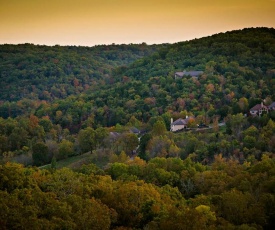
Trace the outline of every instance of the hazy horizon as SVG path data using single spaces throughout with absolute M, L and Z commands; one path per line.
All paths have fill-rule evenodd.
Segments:
M 28 43 L 51 46 L 55 45 L 88 46 L 115 44 L 139 44 L 144 42 L 148 44 L 156 44 L 180 42 L 208 36 L 219 33 L 235 30 L 254 27 L 262 27 L 275 28 L 275 0 L 233 0 L 229 1 L 213 0 L 194 0 L 191 2 L 188 0 L 142 0 L 138 1 L 118 0 L 61 0 L 57 1 L 49 0 L 47 2 L 40 0 L 28 0 L 24 1 L 16 0 L 0 0 L 0 44 L 19 44 Z

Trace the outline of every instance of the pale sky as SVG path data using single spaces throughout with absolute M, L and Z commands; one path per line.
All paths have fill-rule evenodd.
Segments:
M 160 43 L 172 43 L 180 41 L 184 41 L 207 36 L 217 33 L 222 32 L 250 27 L 275 27 L 275 0 L 142 0 L 136 1 L 132 0 L 0 0 L 0 44 L 9 43 L 9 44 L 28 43 L 51 45 L 72 45 L 91 46 L 99 44 L 109 44 L 114 43 L 119 44 L 140 43 L 145 42 L 149 44 Z

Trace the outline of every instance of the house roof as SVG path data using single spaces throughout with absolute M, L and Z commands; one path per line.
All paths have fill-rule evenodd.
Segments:
M 187 123 L 185 119 L 180 118 L 178 119 L 171 124 L 172 125 L 186 125 Z
M 120 133 L 116 132 L 110 132 L 110 136 L 115 138 L 120 136 Z
M 268 106 L 270 108 L 275 107 L 275 102 L 274 102 Z
M 267 106 L 266 106 L 262 104 L 258 104 L 256 105 L 249 110 L 252 111 L 257 111 L 263 108 L 267 109 Z
M 133 133 L 140 133 L 140 130 L 135 127 L 131 127 L 133 128 L 130 128 L 130 131 Z
M 204 73 L 202 72 L 204 71 L 185 71 L 181 72 L 177 72 L 174 74 L 180 77 L 187 76 L 198 76 Z
M 189 117 L 185 119 L 180 118 L 173 122 L 171 125 L 187 125 L 189 120 L 191 120 L 189 119 L 194 117 Z

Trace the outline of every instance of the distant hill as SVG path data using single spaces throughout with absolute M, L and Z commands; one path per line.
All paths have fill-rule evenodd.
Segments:
M 241 72 L 240 68 L 245 68 L 252 71 L 257 70 L 264 74 L 271 71 L 275 68 L 274 60 L 275 56 L 275 28 L 248 28 L 247 29 L 239 30 L 223 33 L 216 34 L 211 36 L 185 42 L 181 42 L 170 45 L 162 49 L 148 57 L 138 60 L 130 65 L 122 74 L 135 77 L 137 79 L 143 79 L 148 77 L 173 75 L 175 71 L 190 70 L 204 70 L 220 74 L 224 74 L 227 72 Z
M 22 45 L 4 45 L 0 46 L 1 97 L 0 116 L 5 117 L 10 116 L 14 117 L 27 113 L 35 113 L 38 117 L 49 116 L 55 123 L 59 123 L 64 127 L 80 126 L 90 116 L 94 116 L 94 125 L 109 126 L 119 124 L 126 124 L 132 116 L 146 123 L 150 118 L 169 112 L 176 118 L 183 109 L 196 115 L 225 117 L 229 114 L 246 113 L 251 107 L 265 99 L 268 104 L 275 100 L 275 28 L 250 28 L 246 29 L 222 33 L 207 37 L 179 43 L 148 46 L 144 44 L 136 45 L 118 45 L 90 47 L 58 47 L 36 46 L 28 44 Z M 189 71 L 204 71 L 198 79 L 187 75 L 181 79 L 174 79 L 175 72 L 184 70 Z M 35 104 L 29 100 L 45 100 L 48 102 Z M 62 115 L 62 119 L 56 117 L 57 112 Z M 6 102 L 10 100 L 16 102 Z
M 94 102 L 90 106 L 94 108 L 97 120 L 107 125 L 113 125 L 118 122 L 124 124 L 133 115 L 140 120 L 147 121 L 152 117 L 166 112 L 179 113 L 184 110 L 191 112 L 196 115 L 206 114 L 211 117 L 217 115 L 222 118 L 229 114 L 246 113 L 251 107 L 265 99 L 268 104 L 275 100 L 275 28 L 251 28 L 228 32 L 190 41 L 167 45 L 151 55 L 138 60 L 127 66 L 116 68 L 113 74 L 117 83 L 103 87 L 98 91 L 89 91 L 81 96 L 81 100 Z M 181 79 L 174 79 L 175 72 L 185 70 L 204 71 L 198 79 L 187 76 Z M 105 112 L 99 112 L 101 107 Z
M 149 55 L 156 51 L 161 45 L 153 45 L 149 46 L 144 43 L 137 45 L 133 44 L 129 45 L 106 45 L 91 47 L 63 46 L 43 46 L 30 44 L 10 45 L 0 45 L 0 78 L 1 82 L 0 89 L 0 100 L 16 101 L 25 98 L 33 99 L 50 100 L 58 98 L 64 98 L 70 95 L 79 93 L 84 91 L 91 86 L 103 81 L 111 81 L 110 74 L 113 68 L 123 65 L 127 65 L 136 60 Z

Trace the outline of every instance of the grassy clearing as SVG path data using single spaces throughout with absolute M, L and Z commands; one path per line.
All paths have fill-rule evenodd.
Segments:
M 103 168 L 108 162 L 109 161 L 109 157 L 105 156 L 103 157 L 99 157 L 95 154 L 86 153 L 84 154 L 70 157 L 66 159 L 61 160 L 56 162 L 56 168 L 59 169 L 65 167 L 69 168 L 74 169 L 80 168 L 83 164 L 88 164 L 92 163 L 96 164 L 99 168 Z M 49 165 L 45 165 L 38 168 L 42 169 L 49 169 L 51 168 L 51 164 L 47 164 Z
M 85 163 L 91 163 L 92 159 L 92 155 L 90 153 L 86 153 L 81 155 L 75 156 L 73 156 L 66 159 L 61 160 L 56 162 L 56 168 L 59 169 L 64 167 L 73 168 L 75 167 L 73 166 L 77 164 L 80 165 L 80 166 Z M 41 169 L 49 169 L 51 168 L 51 164 L 49 164 L 39 167 Z
M 89 153 L 86 153 L 81 155 L 75 156 L 73 156 L 63 160 L 57 162 L 57 168 L 61 168 L 65 167 L 72 168 L 72 166 L 78 162 L 82 162 L 83 163 L 91 161 L 92 157 L 93 156 Z

